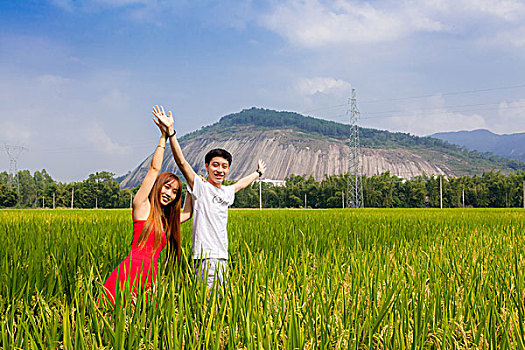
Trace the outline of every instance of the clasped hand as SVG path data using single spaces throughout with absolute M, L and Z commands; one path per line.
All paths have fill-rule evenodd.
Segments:
M 164 106 L 160 106 L 156 105 L 155 107 L 154 105 L 152 112 L 156 119 L 154 117 L 153 120 L 155 123 L 163 133 L 168 134 L 172 134 L 172 133 L 174 129 L 174 121 L 171 110 L 166 114 L 163 107 Z

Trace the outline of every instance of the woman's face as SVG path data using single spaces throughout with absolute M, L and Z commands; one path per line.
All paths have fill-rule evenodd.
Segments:
M 160 193 L 160 202 L 162 206 L 164 206 L 168 205 L 175 200 L 176 197 L 179 189 L 176 181 L 172 179 L 172 181 L 165 183 L 162 187 Z

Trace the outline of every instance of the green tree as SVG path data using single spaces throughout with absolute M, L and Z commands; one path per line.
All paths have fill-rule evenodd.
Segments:
M 414 208 L 424 208 L 427 204 L 427 191 L 425 181 L 421 175 L 405 183 L 405 207 Z
M 12 207 L 16 205 L 17 204 L 18 196 L 16 191 L 10 186 L 6 184 L 2 183 L 0 183 L 0 207 Z
M 23 207 L 35 207 L 36 203 L 38 192 L 37 186 L 36 185 L 34 179 L 29 170 L 22 170 L 17 173 L 17 177 L 19 182 L 20 192 L 20 205 Z

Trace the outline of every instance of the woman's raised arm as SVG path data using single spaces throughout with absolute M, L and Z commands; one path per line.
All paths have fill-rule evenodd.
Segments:
M 148 171 L 142 183 L 133 200 L 133 220 L 146 220 L 149 214 L 151 205 L 149 201 L 149 195 L 154 185 L 156 179 L 161 169 L 167 138 L 163 127 L 154 119 L 154 121 L 162 132 L 161 136 L 152 158 Z
M 169 136 L 170 145 L 174 159 L 178 167 L 185 178 L 188 185 L 193 190 L 194 180 L 196 175 L 194 171 L 184 157 L 180 146 L 176 137 L 175 138 L 174 122 L 173 117 L 171 111 L 166 114 L 162 106 L 155 106 L 153 109 L 153 113 L 157 118 L 156 122 L 159 127 L 163 127 L 166 131 Z

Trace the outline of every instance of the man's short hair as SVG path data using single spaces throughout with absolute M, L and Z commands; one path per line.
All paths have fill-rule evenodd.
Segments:
M 213 149 L 208 152 L 205 156 L 205 164 L 209 164 L 211 160 L 215 157 L 221 157 L 227 160 L 230 166 L 231 166 L 232 159 L 232 155 L 227 151 L 223 149 L 217 148 L 218 149 Z

